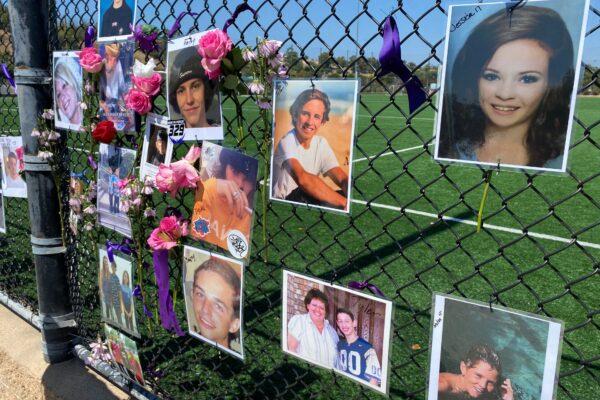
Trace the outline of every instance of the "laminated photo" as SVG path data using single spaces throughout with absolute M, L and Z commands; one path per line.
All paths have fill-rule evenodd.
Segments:
M 0 191 L 0 233 L 6 233 L 6 227 L 5 208 L 3 194 L 1 190 Z
M 113 261 L 111 261 L 106 249 L 100 246 L 99 253 L 98 283 L 102 313 L 102 320 L 135 336 L 140 337 L 137 325 L 133 292 L 133 275 L 132 262 L 128 259 L 122 256 L 113 255 Z
M 137 0 L 98 0 L 98 40 L 112 41 L 122 39 L 134 35 L 132 30 L 135 25 L 137 9 Z
M 202 32 L 169 40 L 167 48 L 167 106 L 170 123 L 174 126 L 173 130 L 180 136 L 178 127 L 183 127 L 183 140 L 189 141 L 210 140 L 223 140 L 223 126 L 218 81 L 209 79 L 201 64 L 201 57 L 198 53 L 197 48 L 199 40 L 206 32 Z
M 153 181 L 158 171 L 159 164 L 169 165 L 172 155 L 173 145 L 168 136 L 168 122 L 167 118 L 156 114 L 149 113 L 146 118 L 146 127 L 142 152 L 142 161 L 140 167 L 140 179 L 143 181 L 146 176 L 152 177 Z
M 201 167 L 200 175 L 201 181 L 197 186 L 190 232 L 193 237 L 199 240 L 213 244 L 228 251 L 234 258 L 243 259 L 248 257 L 250 248 L 256 185 L 258 170 L 258 160 L 237 151 L 208 142 L 204 141 L 202 146 Z
M 387 394 L 389 387 L 389 364 L 392 328 L 392 305 L 391 301 L 304 276 L 284 269 L 283 273 L 282 340 L 282 351 L 316 365 L 336 372 L 380 393 Z
M 473 399 L 502 400 L 550 400 L 556 398 L 562 337 L 564 328 L 563 322 L 517 310 L 442 294 L 434 294 L 433 298 L 430 352 L 430 363 L 428 400 Z
M 120 198 L 119 181 L 128 177 L 133 173 L 136 151 L 105 144 L 100 144 L 99 150 L 100 154 L 100 161 L 98 169 L 97 194 L 97 209 L 100 224 L 106 227 L 114 230 L 128 237 L 131 237 L 131 223 L 126 211 L 121 209 Z
M 133 68 L 134 60 L 135 41 L 132 38 L 108 43 L 100 43 L 98 47 L 99 54 L 104 58 L 104 67 L 100 73 L 99 98 L 99 114 L 100 121 L 108 120 L 113 122 L 117 131 L 124 132 L 135 132 L 135 112 L 126 106 L 125 97 L 132 86 L 131 76 Z
M 24 150 L 21 136 L 5 136 L 0 138 L 0 149 L 2 173 L 2 189 L 4 197 L 14 197 L 27 198 L 27 189 L 25 181 L 22 179 L 21 174 L 24 170 Z
M 358 80 L 314 80 L 276 80 L 274 84 L 273 147 L 271 159 L 270 184 L 270 199 L 280 201 L 346 213 L 350 211 L 353 140 L 356 118 L 358 87 Z
M 83 76 L 82 69 L 79 63 L 78 52 L 72 51 L 53 52 L 53 87 L 55 122 L 55 127 L 65 129 L 78 131 L 83 121 L 83 109 L 80 107 L 83 100 Z
M 71 174 L 69 186 L 69 199 L 80 199 L 84 192 L 84 173 L 72 173 Z M 78 232 L 78 226 L 81 219 L 81 204 L 77 205 L 71 205 L 70 209 L 69 218 L 69 226 L 73 234 L 76 235 Z M 77 212 L 73 208 L 78 206 Z
M 510 3 L 503 2 L 451 5 L 449 9 L 438 111 L 436 118 L 434 159 L 441 162 L 456 162 L 473 165 L 555 172 L 566 172 L 574 115 L 589 5 L 589 0 L 531 0 L 518 5 L 511 13 L 507 11 Z
M 105 324 L 105 332 L 107 343 L 112 359 L 123 372 L 131 379 L 143 386 L 144 382 L 143 374 L 140 360 L 135 341 L 116 330 Z
M 242 262 L 203 250 L 188 246 L 184 246 L 183 266 L 184 286 L 184 294 L 189 332 L 191 335 L 215 346 L 219 349 L 240 359 L 244 359 L 243 340 L 243 290 L 244 266 Z

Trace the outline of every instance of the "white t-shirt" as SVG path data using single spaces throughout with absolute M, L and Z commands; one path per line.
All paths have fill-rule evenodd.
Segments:
M 25 183 L 21 177 L 19 175 L 16 179 L 11 178 L 7 173 L 6 176 L 6 188 L 16 188 L 20 189 L 26 187 Z
M 334 328 L 325 319 L 323 331 L 320 332 L 307 313 L 293 316 L 288 323 L 288 333 L 298 340 L 297 354 L 312 361 L 328 367 L 333 368 L 335 362 L 337 357 L 337 345 L 339 338 Z
M 298 187 L 291 174 L 291 170 L 288 164 L 284 166 L 284 162 L 292 158 L 294 158 L 298 160 L 306 172 L 316 175 L 323 175 L 333 168 L 340 166 L 333 151 L 325 138 L 316 135 L 312 138 L 309 149 L 305 149 L 298 141 L 295 134 L 295 129 L 292 129 L 280 140 L 274 155 L 273 162 L 273 174 L 272 195 L 276 198 L 283 199 Z

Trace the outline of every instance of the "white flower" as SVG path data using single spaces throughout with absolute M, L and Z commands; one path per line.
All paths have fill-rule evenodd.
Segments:
M 262 94 L 264 91 L 264 87 L 261 83 L 257 81 L 253 81 L 249 86 L 249 89 L 250 93 L 255 94 Z
M 120 208 L 122 212 L 127 213 L 129 210 L 131 206 L 131 202 L 127 199 L 121 199 L 120 202 Z
M 274 69 L 278 69 L 282 64 L 284 60 L 283 58 L 283 54 L 279 53 L 277 53 L 273 58 L 269 59 L 269 65 Z
M 53 110 L 51 109 L 45 109 L 42 115 L 43 118 L 49 120 L 55 119 L 54 118 L 55 115 Z
M 91 205 L 87 207 L 82 211 L 86 214 L 92 215 L 96 213 L 96 207 L 93 205 Z
M 257 54 L 249 48 L 244 48 L 242 51 L 242 56 L 245 61 L 248 62 L 252 61 L 257 59 Z
M 258 48 L 259 54 L 264 57 L 270 57 L 276 54 L 281 46 L 283 42 L 276 40 L 264 40 L 259 44 Z
M 144 212 L 144 216 L 148 218 L 152 218 L 156 216 L 156 212 L 155 210 L 150 208 L 146 208 L 146 210 Z
M 260 109 L 271 109 L 272 106 L 270 102 L 268 101 L 259 101 L 261 100 L 257 101 L 257 104 Z
M 142 190 L 142 194 L 147 195 L 152 195 L 154 191 L 154 188 L 151 186 L 144 186 Z
M 137 207 L 141 206 L 142 200 L 140 197 L 135 198 L 132 202 L 132 206 L 133 205 Z
M 48 151 L 39 151 L 37 155 L 37 157 L 38 157 L 46 161 L 53 157 L 53 153 Z
M 284 65 L 280 65 L 277 71 L 277 75 L 281 78 L 285 78 L 288 77 L 288 71 L 287 69 Z
M 84 229 L 87 231 L 90 231 L 94 229 L 94 224 L 90 222 L 89 222 L 84 225 Z
M 154 74 L 154 70 L 156 66 L 156 62 L 151 57 L 147 64 L 144 64 L 138 60 L 135 60 L 135 62 L 133 68 L 133 74 L 137 77 L 150 77 Z
M 57 140 L 61 137 L 59 133 L 55 131 L 50 131 L 48 135 L 48 140 L 51 141 L 55 141 Z
M 87 110 L 88 108 L 86 103 L 85 102 L 81 102 L 80 104 L 80 108 L 83 110 Z
M 33 129 L 31 133 L 31 136 L 34 137 L 40 137 L 41 135 L 40 131 L 37 129 Z

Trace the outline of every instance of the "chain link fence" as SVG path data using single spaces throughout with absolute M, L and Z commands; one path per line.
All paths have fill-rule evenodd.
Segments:
M 356 128 L 352 210 L 349 217 L 269 202 L 267 209 L 267 241 L 263 242 L 260 207 L 256 211 L 251 260 L 245 278 L 244 326 L 245 360 L 244 364 L 191 337 L 177 337 L 144 322 L 141 301 L 136 304 L 142 339 L 137 341 L 146 380 L 154 393 L 165 398 L 376 398 L 380 396 L 329 371 L 325 371 L 283 354 L 280 349 L 282 268 L 286 268 L 345 286 L 351 280 L 367 280 L 379 286 L 395 304 L 390 370 L 390 397 L 424 399 L 427 378 L 431 296 L 435 290 L 493 302 L 566 321 L 558 394 L 559 399 L 593 399 L 600 390 L 600 299 L 598 288 L 600 284 L 600 189 L 599 98 L 581 96 L 578 100 L 568 173 L 564 176 L 503 172 L 492 178 L 482 232 L 477 233 L 474 224 L 485 181 L 483 169 L 433 163 L 431 147 L 436 96 L 433 89 L 425 107 L 410 118 L 402 82 L 393 77 L 377 78 L 380 31 L 384 17 L 391 13 L 398 22 L 403 49 L 415 48 L 408 65 L 425 84 L 435 83 L 445 38 L 430 27 L 445 23 L 448 3 L 440 0 L 395 3 L 364 0 L 266 1 L 248 1 L 258 12 L 258 18 L 243 14 L 228 31 L 237 44 L 255 46 L 257 36 L 281 40 L 291 77 L 360 77 L 361 97 Z M 72 300 L 81 339 L 94 340 L 102 331 L 98 287 L 98 247 L 108 240 L 121 241 L 117 233 L 99 227 L 92 235 L 70 236 L 68 254 Z M 8 235 L 0 235 L 0 288 L 19 301 L 35 308 L 35 287 L 27 227 L 26 200 L 6 199 Z M 138 20 L 168 31 L 180 11 L 193 11 L 199 15 L 185 17 L 181 35 L 222 26 L 240 2 L 139 1 Z M 63 0 L 52 5 L 50 38 L 54 50 L 80 49 L 86 26 L 97 20 L 97 0 Z M 244 150 L 265 162 L 255 146 L 262 136 L 258 108 L 251 97 L 244 99 Z M 18 135 L 18 117 L 15 97 L 7 94 L 6 81 L 1 81 L 1 135 Z M 90 138 L 81 133 L 69 132 L 70 170 L 85 172 Z M 153 200 L 159 216 L 169 205 L 191 215 L 193 195 L 176 198 L 155 194 Z M 598 63 L 582 68 L 581 94 L 597 94 L 600 87 Z M 233 102 L 223 97 L 225 146 L 235 147 Z M 587 29 L 587 44 L 599 40 L 600 12 L 593 0 Z M 0 61 L 10 63 L 10 34 L 3 27 L 0 31 Z M 148 303 L 155 301 L 153 273 L 150 267 L 144 276 Z M 180 260 L 171 262 L 171 288 L 179 287 Z M 180 297 L 174 310 L 186 331 L 184 301 Z M 155 113 L 166 114 L 165 97 L 155 99 Z M 164 40 L 158 55 L 163 69 L 167 50 Z M 177 146 L 175 158 L 187 152 L 188 144 Z M 151 253 L 143 251 L 144 263 L 152 265 Z M 132 147 L 124 137 L 120 145 Z

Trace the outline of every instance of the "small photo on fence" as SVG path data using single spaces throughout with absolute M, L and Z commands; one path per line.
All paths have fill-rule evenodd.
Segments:
M 6 226 L 5 209 L 3 193 L 0 189 L 0 233 L 2 233 L 6 234 Z
M 202 149 L 201 166 L 201 184 L 197 185 L 193 214 L 191 222 L 191 235 L 195 238 L 215 245 L 228 251 L 234 257 L 240 259 L 247 258 L 251 241 L 251 233 L 253 220 L 254 202 L 258 169 L 258 160 L 237 151 L 208 142 L 204 141 Z
M 201 57 L 197 51 L 199 39 L 207 32 L 202 32 L 169 40 L 167 48 L 167 106 L 170 123 L 178 123 L 184 125 L 184 140 L 192 141 L 197 140 L 223 140 L 223 128 L 219 89 L 217 81 L 209 79 L 201 64 Z
M 131 39 L 106 43 L 100 43 L 98 47 L 99 53 L 104 59 L 105 64 L 100 74 L 99 99 L 99 113 L 100 121 L 108 120 L 113 122 L 117 130 L 123 132 L 135 132 L 135 112 L 126 106 L 125 96 L 129 91 L 132 85 L 131 78 L 134 59 L 135 41 Z
M 336 372 L 381 393 L 387 394 L 389 385 L 388 380 L 392 322 L 392 302 L 387 300 L 284 270 L 283 272 L 282 343 L 282 351 L 327 369 L 332 369 Z
M 132 263 L 127 257 L 114 255 L 112 262 L 108 253 L 105 248 L 99 248 L 99 260 L 98 281 L 100 297 L 100 301 L 102 309 L 102 319 L 106 322 L 127 332 L 137 337 L 140 337 L 137 324 L 134 301 L 133 290 L 133 274 Z
M 351 182 L 353 143 L 357 108 L 358 80 L 287 80 L 274 82 L 274 125 L 270 180 L 270 199 L 349 213 L 351 196 Z
M 110 40 L 112 41 L 125 38 L 133 34 L 132 30 L 135 25 L 137 9 L 137 0 L 98 0 L 98 40 Z
M 144 382 L 143 373 L 141 364 L 135 341 L 116 330 L 105 324 L 105 333 L 109 350 L 113 360 L 123 372 L 133 380 L 143 386 Z
M 428 400 L 466 399 L 519 400 L 550 400 L 556 397 L 563 328 L 563 322 L 516 310 L 448 295 L 433 294 Z
M 69 199 L 80 199 L 84 192 L 84 173 L 76 173 L 72 172 L 71 175 L 69 185 Z M 69 220 L 69 226 L 73 234 L 76 235 L 78 232 L 78 226 L 81 219 L 81 215 L 82 209 L 80 201 L 79 203 L 75 203 L 70 205 Z M 77 207 L 77 209 L 73 208 Z
M 518 168 L 540 171 L 566 172 L 581 63 L 589 0 L 542 0 L 525 2 L 507 13 L 508 3 L 499 2 L 493 3 L 454 5 L 449 7 L 445 55 L 443 65 L 435 134 L 437 138 L 434 159 L 443 162 L 459 162 L 464 164 Z
M 21 174 L 24 170 L 24 162 L 23 158 L 24 152 L 21 136 L 6 136 L 0 138 L 0 149 L 2 172 L 2 189 L 4 197 L 14 197 L 27 198 L 27 189 L 25 181 L 22 179 Z
M 192 247 L 185 246 L 183 259 L 184 289 L 187 320 L 190 334 L 240 359 L 244 359 L 243 342 L 243 289 L 244 265 L 239 261 Z
M 131 223 L 126 212 L 121 209 L 120 198 L 119 181 L 126 178 L 132 174 L 136 155 L 136 151 L 105 144 L 100 144 L 99 150 L 100 154 L 100 161 L 98 169 L 97 196 L 97 206 L 99 221 L 103 226 L 114 230 L 128 237 L 131 237 Z
M 83 100 L 83 78 L 82 69 L 79 63 L 78 52 L 72 51 L 53 52 L 53 81 L 54 99 L 55 127 L 65 129 L 78 131 L 83 121 L 83 109 L 80 107 Z
M 140 177 L 142 180 L 147 176 L 154 178 L 158 172 L 158 168 L 160 164 L 169 165 L 172 156 L 173 146 L 171 141 L 168 137 L 168 121 L 166 117 L 150 113 L 146 119 L 146 128 L 143 145 L 142 154 L 142 160 L 140 168 Z

